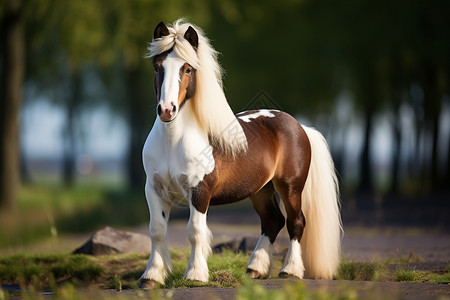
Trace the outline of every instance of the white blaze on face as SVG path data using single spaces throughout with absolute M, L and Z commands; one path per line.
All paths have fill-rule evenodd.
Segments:
M 247 112 L 244 112 L 240 113 L 237 115 L 239 119 L 240 119 L 243 121 L 248 123 L 251 122 L 251 119 L 255 119 L 261 116 L 269 117 L 272 118 L 276 116 L 271 112 L 275 112 L 277 110 L 272 110 L 262 109 L 247 115 L 240 116 L 240 114 L 243 114 Z
M 164 77 L 163 82 L 161 88 L 161 95 L 159 103 L 163 112 L 167 109 L 170 111 L 175 110 L 175 112 L 171 119 L 175 118 L 179 111 L 178 98 L 180 83 L 180 70 L 185 62 L 177 57 L 172 51 L 163 62 L 164 72 Z M 175 106 L 175 108 L 172 107 Z

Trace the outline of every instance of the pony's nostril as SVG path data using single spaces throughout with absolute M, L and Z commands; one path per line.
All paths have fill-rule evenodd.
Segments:
M 158 116 L 160 116 L 162 112 L 161 106 L 162 105 L 158 104 L 157 109 Z
M 175 112 L 176 112 L 177 109 L 175 105 L 172 105 L 172 111 Z

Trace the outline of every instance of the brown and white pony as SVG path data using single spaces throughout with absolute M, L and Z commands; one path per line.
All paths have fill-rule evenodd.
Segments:
M 166 235 L 171 206 L 175 203 L 184 203 L 190 207 L 190 218 L 188 224 L 188 237 L 192 247 L 185 278 L 205 282 L 209 280 L 207 258 L 211 251 L 212 234 L 207 225 L 207 212 L 210 205 L 219 205 L 235 202 L 249 197 L 261 220 L 261 236 L 247 267 L 247 273 L 253 278 L 268 278 L 271 269 L 273 244 L 279 232 L 286 224 L 291 243 L 279 276 L 290 276 L 316 278 L 331 279 L 335 274 L 339 263 L 342 226 L 340 217 L 338 186 L 333 163 L 326 141 L 320 133 L 313 129 L 302 126 L 289 114 L 276 110 L 260 110 L 246 111 L 234 115 L 228 104 L 222 88 L 222 72 L 217 60 L 217 53 L 199 28 L 178 19 L 170 28 L 162 22 L 155 28 L 153 41 L 149 46 L 149 57 L 153 57 L 155 76 L 154 82 L 157 99 L 157 118 L 143 148 L 143 162 L 147 177 L 145 191 L 150 213 L 151 254 L 140 284 L 140 288 L 153 288 L 164 283 L 166 277 L 171 270 L 171 264 Z M 276 192 L 280 197 L 287 213 L 286 220 L 276 199 Z

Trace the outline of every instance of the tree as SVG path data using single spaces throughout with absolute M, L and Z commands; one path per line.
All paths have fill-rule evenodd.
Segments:
M 27 38 L 31 41 L 27 57 L 28 69 L 28 80 L 39 86 L 39 92 L 47 96 L 54 103 L 64 109 L 65 117 L 65 123 L 61 133 L 63 140 L 62 178 L 65 185 L 72 185 L 75 178 L 75 159 L 77 148 L 78 121 L 83 109 L 98 104 L 100 98 L 88 94 L 85 85 L 85 74 L 94 70 L 98 70 L 112 63 L 114 50 L 106 46 L 108 37 L 106 17 L 109 11 L 103 0 L 90 1 L 86 3 L 78 1 L 67 1 L 35 0 L 29 2 L 27 9 L 35 11 L 27 13 Z
M 24 37 L 22 13 L 22 5 L 20 0 L 10 0 L 5 3 L 1 18 L 1 64 L 2 68 L 1 73 L 0 131 L 0 209 L 5 210 L 14 208 L 16 199 L 20 175 L 19 160 L 19 115 L 22 99 L 22 90 L 24 74 Z

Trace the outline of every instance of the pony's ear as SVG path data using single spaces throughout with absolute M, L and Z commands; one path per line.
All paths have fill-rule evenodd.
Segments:
M 184 37 L 196 50 L 198 47 L 198 35 L 194 28 L 191 26 L 189 26 L 184 35 Z
M 170 34 L 168 29 L 162 20 L 156 27 L 154 31 L 154 39 L 160 38 L 164 36 L 166 36 Z

